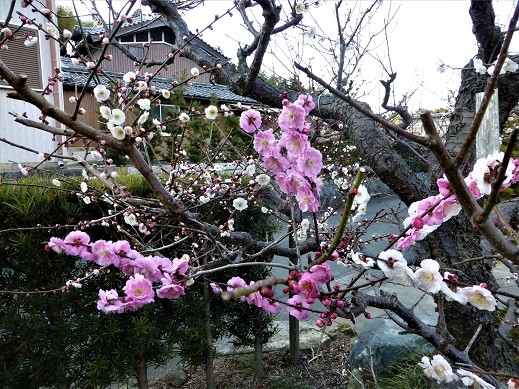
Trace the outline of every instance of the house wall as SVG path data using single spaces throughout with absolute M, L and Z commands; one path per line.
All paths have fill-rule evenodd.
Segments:
M 178 81 L 181 81 L 191 76 L 190 72 L 191 68 L 195 67 L 200 68 L 194 61 L 184 57 L 176 57 L 174 63 L 161 70 L 158 75 L 160 77 L 172 78 Z M 103 61 L 103 68 L 107 70 L 123 72 L 133 71 L 135 67 L 134 63 L 128 57 L 115 47 L 111 46 L 107 49 L 107 54 L 112 55 L 112 61 Z M 172 46 L 166 43 L 152 43 L 149 49 L 148 58 L 154 60 L 165 60 L 170 52 Z M 137 56 L 144 55 L 145 51 L 143 49 L 142 43 L 124 45 L 129 48 L 132 47 L 143 53 Z M 195 80 L 199 82 L 209 82 L 210 78 L 210 74 L 202 74 Z M 143 72 L 147 72 L 154 73 L 159 67 L 158 65 L 146 68 L 142 68 Z
M 40 114 L 39 110 L 19 100 L 8 99 L 7 95 L 13 88 L 0 84 L 0 137 L 14 143 L 19 144 L 39 152 L 54 152 L 59 138 L 53 139 L 52 135 L 41 131 L 23 126 L 15 122 L 9 112 L 14 112 L 20 115 L 24 113 L 29 118 L 37 121 Z M 34 63 L 31 65 L 38 68 L 44 84 L 48 77 L 53 75 L 54 67 L 58 66 L 58 58 L 57 45 L 54 41 L 45 39 L 45 34 L 34 29 L 34 35 L 38 37 L 37 47 L 39 54 L 40 63 Z M 0 167 L 4 169 L 16 168 L 17 163 L 37 163 L 42 160 L 37 154 L 0 142 Z M 20 21 L 16 13 L 18 11 L 32 18 L 46 26 L 46 21 L 42 16 L 32 12 L 27 8 L 21 8 L 20 1 L 16 0 L 12 21 L 13 25 Z M 54 92 L 45 98 L 62 109 L 62 96 L 61 85 L 54 86 Z M 0 20 L 5 20 L 12 1 L 0 1 Z M 46 0 L 46 6 L 54 10 L 54 0 Z M 18 69 L 15 64 L 12 69 L 15 72 L 23 73 L 23 66 Z M 56 126 L 54 120 L 48 118 L 50 126 Z M 16 39 L 25 40 L 22 32 Z M 2 52 L 7 55 L 9 51 Z

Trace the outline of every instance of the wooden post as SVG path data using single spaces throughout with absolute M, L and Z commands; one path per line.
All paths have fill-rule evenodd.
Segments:
M 490 103 L 486 111 L 476 138 L 476 159 L 484 158 L 491 154 L 497 153 L 500 149 L 501 144 L 500 140 L 499 125 L 498 89 L 496 89 L 490 101 Z M 476 110 L 480 106 L 484 93 L 476 93 Z

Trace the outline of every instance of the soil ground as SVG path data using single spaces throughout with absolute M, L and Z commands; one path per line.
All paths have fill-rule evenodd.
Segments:
M 264 367 L 266 377 L 262 383 L 258 382 L 255 376 L 254 365 L 254 356 L 249 354 L 226 356 L 220 356 L 215 359 L 215 378 L 218 389 L 332 389 L 347 388 L 349 379 L 347 359 L 349 347 L 352 337 L 350 333 L 340 333 L 335 333 L 330 343 L 322 346 L 320 350 L 304 350 L 299 361 L 295 364 L 291 363 L 288 351 L 269 352 L 264 354 Z M 205 389 L 205 375 L 203 367 L 188 373 L 188 382 L 182 385 L 181 388 L 198 389 Z M 166 389 L 175 387 L 161 380 L 157 380 L 150 386 L 154 389 Z

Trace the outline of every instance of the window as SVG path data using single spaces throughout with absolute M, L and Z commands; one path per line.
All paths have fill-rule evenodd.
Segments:
M 28 47 L 24 45 L 26 32 L 30 36 L 34 36 L 38 37 L 38 31 L 35 29 L 22 28 L 15 34 L 13 40 L 7 42 L 8 46 L 8 50 L 0 51 L 0 59 L 12 70 L 17 74 L 26 74 L 28 77 L 28 84 L 31 88 L 38 89 L 43 89 L 41 70 L 40 51 L 40 42 L 38 42 L 32 46 Z M 4 81 L 0 81 L 0 85 L 9 85 Z M 13 26 L 11 28 L 13 31 L 17 28 Z
M 145 54 L 145 50 L 144 47 L 140 46 L 128 46 L 128 48 L 131 54 L 132 54 L 138 58 L 141 59 L 143 58 Z
M 180 107 L 175 105 L 172 105 L 162 104 L 158 106 L 154 106 L 151 111 L 152 116 L 162 122 L 164 122 L 167 118 L 169 115 L 171 119 L 172 118 L 176 117 L 180 111 Z
M 128 35 L 126 35 L 121 37 L 120 40 L 120 42 L 126 42 L 124 43 L 130 42 L 134 42 L 134 35 L 132 34 Z
M 135 36 L 136 39 L 134 40 L 137 42 L 149 42 L 148 31 L 143 31 L 141 32 L 137 32 Z
M 150 39 L 155 42 L 161 42 L 163 41 L 162 30 L 160 29 L 155 29 L 150 31 Z
M 175 37 L 172 31 L 168 29 L 167 29 L 165 30 L 164 31 L 164 41 L 170 44 L 174 45 L 175 43 Z

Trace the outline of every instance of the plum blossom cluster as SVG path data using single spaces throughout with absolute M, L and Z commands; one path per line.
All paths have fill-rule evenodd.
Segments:
M 437 182 L 439 190 L 439 194 L 419 201 L 411 204 L 408 210 L 409 215 L 404 221 L 404 227 L 408 228 L 405 235 L 396 242 L 396 247 L 400 250 L 404 250 L 417 241 L 424 239 L 427 235 L 435 230 L 443 223 L 460 213 L 461 207 L 457 201 L 456 197 L 452 192 L 449 182 L 446 178 L 440 178 Z M 504 155 L 503 151 L 480 159 L 476 162 L 473 169 L 465 179 L 466 184 L 474 198 L 478 199 L 491 193 L 492 185 L 497 177 Z M 505 189 L 518 182 L 519 182 L 519 159 L 512 159 L 507 166 L 505 173 L 505 178 L 500 189 Z
M 188 284 L 189 256 L 172 259 L 156 256 L 145 256 L 133 249 L 127 241 L 111 241 L 99 240 L 92 242 L 89 235 L 82 231 L 73 231 L 63 239 L 52 237 L 48 243 L 47 248 L 56 252 L 79 257 L 84 260 L 97 263 L 100 267 L 114 266 L 122 271 L 125 275 L 129 277 L 123 289 L 124 295 L 120 296 L 116 289 L 99 291 L 99 299 L 97 303 L 97 309 L 107 313 L 121 313 L 125 311 L 134 311 L 146 304 L 154 302 L 156 296 L 160 298 L 176 299 L 183 295 Z
M 240 120 L 241 129 L 249 133 L 257 132 L 254 137 L 254 148 L 260 154 L 265 169 L 275 175 L 276 182 L 283 193 L 289 196 L 295 196 L 299 206 L 303 212 L 316 212 L 319 208 L 319 201 L 320 185 L 317 178 L 323 166 L 321 153 L 310 145 L 308 137 L 311 130 L 310 123 L 305 120 L 309 112 L 316 106 L 310 95 L 300 95 L 295 102 L 291 102 L 287 99 L 283 100 L 283 108 L 278 119 L 278 125 L 282 132 L 279 140 L 272 129 L 260 130 L 261 118 L 257 111 L 250 109 L 242 113 Z
M 336 308 L 342 308 L 345 303 L 341 299 L 330 297 L 320 289 L 320 286 L 333 280 L 329 264 L 324 263 L 312 266 L 309 271 L 303 272 L 292 270 L 289 275 L 286 285 L 283 290 L 283 293 L 292 295 L 285 303 L 288 313 L 300 320 L 306 320 L 309 316 L 309 307 L 317 301 L 320 301 L 322 305 L 326 307 L 328 311 L 321 313 L 321 317 L 317 320 L 316 324 L 320 327 L 332 325 L 332 320 L 337 318 Z M 271 313 L 278 313 L 281 309 L 281 304 L 274 299 L 274 293 L 270 287 L 263 287 L 258 291 L 240 298 L 246 301 L 251 305 L 255 305 Z M 227 291 L 231 292 L 237 288 L 245 288 L 254 287 L 254 282 L 247 284 L 241 277 L 233 277 L 227 283 Z M 217 284 L 212 284 L 213 291 L 220 294 L 222 290 Z
M 389 249 L 381 252 L 376 260 L 377 265 L 389 279 L 397 279 L 404 282 L 411 283 L 416 287 L 428 293 L 434 294 L 440 292 L 444 293 L 447 299 L 456 301 L 464 305 L 468 303 L 482 310 L 494 311 L 497 305 L 497 301 L 484 283 L 479 285 L 459 287 L 458 282 L 458 276 L 454 274 L 447 272 L 442 276 L 440 272 L 440 265 L 436 260 L 430 259 L 424 259 L 414 271 L 408 265 L 406 260 L 399 250 Z M 365 268 L 372 268 L 375 264 L 375 260 L 360 253 L 354 253 L 351 255 L 353 262 Z
M 487 74 L 492 75 L 494 71 L 496 62 L 493 63 L 487 68 L 481 59 L 475 58 L 473 61 L 473 65 L 476 72 L 480 74 Z M 499 75 L 503 75 L 507 72 L 515 72 L 519 69 L 519 65 L 510 59 L 506 57 L 501 69 Z
M 431 360 L 428 356 L 423 356 L 419 365 L 423 370 L 426 376 L 440 383 L 447 383 L 460 380 L 467 387 L 471 387 L 485 389 L 495 389 L 495 386 L 491 385 L 475 374 L 469 371 L 462 369 L 457 369 L 455 373 L 451 366 L 443 356 L 439 355 L 434 355 Z M 511 378 L 508 384 L 510 388 L 510 385 L 513 382 Z

